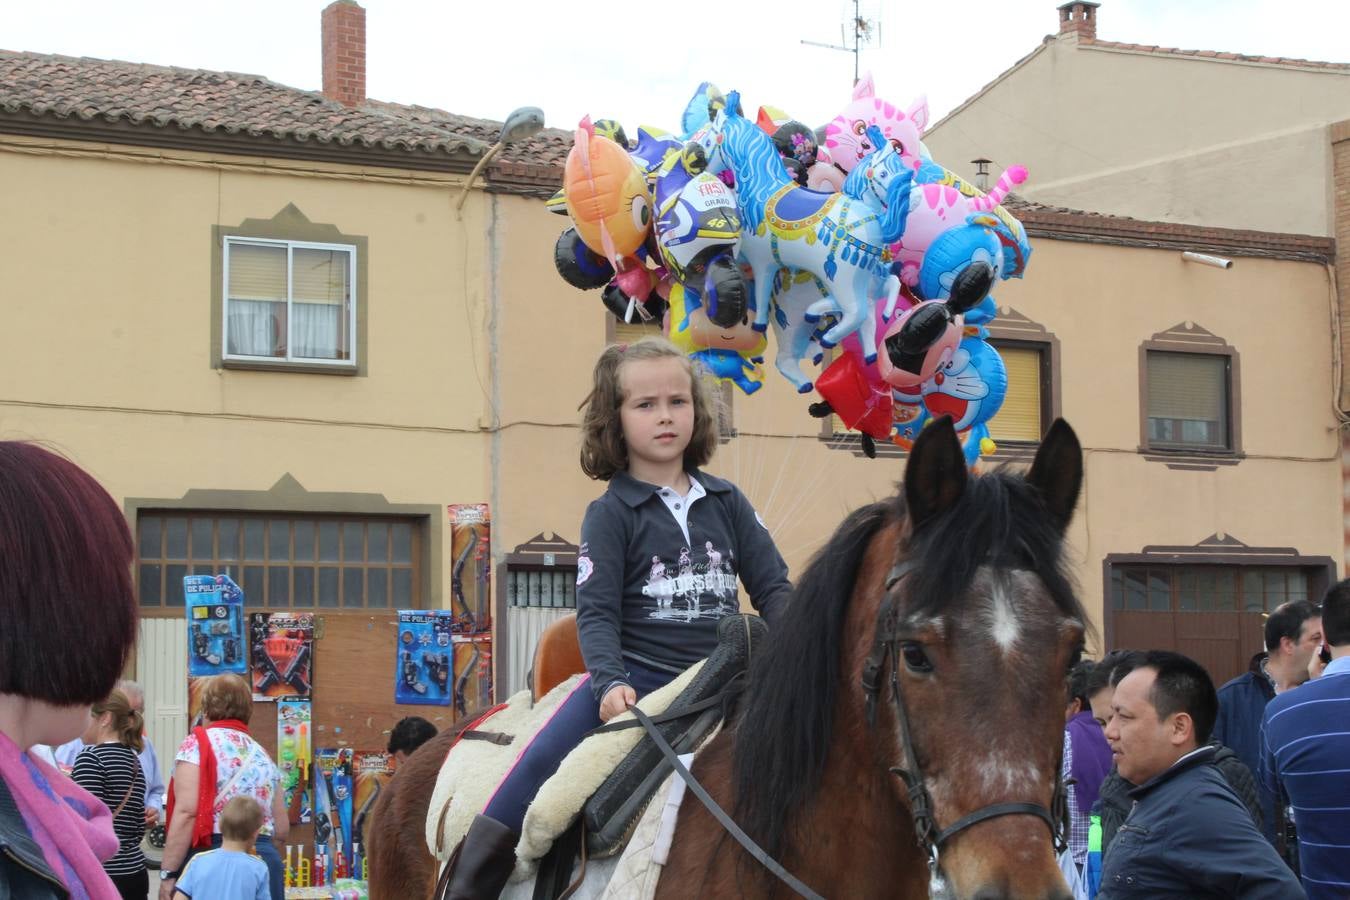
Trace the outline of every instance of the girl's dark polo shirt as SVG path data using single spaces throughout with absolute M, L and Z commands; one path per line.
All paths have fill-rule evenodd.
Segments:
M 647 667 L 677 673 L 710 654 L 715 646 L 717 620 L 739 611 L 737 580 L 746 586 L 751 602 L 772 627 L 785 605 L 791 588 L 787 567 L 764 524 L 742 492 L 731 483 L 695 469 L 687 473 L 706 489 L 706 496 L 694 500 L 687 511 L 688 540 L 656 486 L 636 480 L 624 470 L 613 476 L 605 493 L 589 505 L 582 524 L 577 581 L 577 616 L 582 650 L 597 698 L 617 682 L 627 683 L 625 657 Z

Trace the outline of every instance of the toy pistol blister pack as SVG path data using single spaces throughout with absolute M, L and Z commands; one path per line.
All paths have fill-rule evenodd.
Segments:
M 247 674 L 247 665 L 243 629 L 243 592 L 229 576 L 223 575 L 193 575 L 184 577 L 185 604 L 188 624 L 189 675 L 195 677 L 226 673 Z
M 311 702 L 306 699 L 284 699 L 277 702 L 278 722 L 278 761 L 282 778 L 283 800 L 288 810 L 289 821 L 294 824 L 311 821 L 313 807 L 310 792 L 310 770 L 313 757 L 311 749 Z
M 450 611 L 440 610 L 428 611 L 404 610 L 399 612 L 395 673 L 395 702 L 400 704 L 449 705 L 452 700 L 454 672 L 454 654 L 452 645 L 453 615 Z
M 314 616 L 309 613 L 277 613 L 255 612 L 250 615 L 249 634 L 253 697 L 255 701 L 273 700 L 282 696 L 309 697 L 312 689 Z

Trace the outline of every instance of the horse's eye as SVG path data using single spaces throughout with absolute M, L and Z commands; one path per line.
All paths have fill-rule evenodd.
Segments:
M 901 654 L 907 668 L 913 672 L 922 673 L 932 672 L 933 668 L 931 663 L 920 644 L 912 642 L 906 642 L 901 645 Z
M 1069 660 L 1067 667 L 1070 671 L 1080 663 L 1083 657 L 1084 649 L 1081 645 L 1080 647 L 1076 647 Z

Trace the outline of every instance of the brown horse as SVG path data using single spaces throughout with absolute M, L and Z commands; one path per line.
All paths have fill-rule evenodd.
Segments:
M 1054 838 L 1062 743 L 1065 676 L 1082 651 L 1085 617 L 1062 566 L 1063 534 L 1072 516 L 1082 479 L 1081 447 L 1067 423 L 1052 425 L 1026 478 L 1003 471 L 971 479 L 949 419 L 926 427 L 912 449 L 901 496 L 858 510 L 848 517 L 806 570 L 767 650 L 757 658 L 735 720 L 698 756 L 693 773 L 751 837 L 813 891 L 827 897 L 929 897 L 930 874 L 957 898 L 1070 898 L 1056 864 Z M 436 874 L 422 835 L 428 797 L 450 738 L 444 735 L 417 751 L 380 799 L 370 836 L 371 898 L 426 897 Z M 750 857 L 694 798 L 686 797 L 671 852 L 657 889 L 658 898 L 701 896 L 789 897 L 793 892 Z

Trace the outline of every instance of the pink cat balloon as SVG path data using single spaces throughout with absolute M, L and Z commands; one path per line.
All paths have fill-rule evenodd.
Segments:
M 814 189 L 825 189 L 819 185 L 830 184 L 829 189 L 837 191 L 841 188 L 844 176 L 854 168 L 860 160 L 875 150 L 865 133 L 869 125 L 877 125 L 892 143 L 908 166 L 917 170 L 921 163 L 921 139 L 929 114 L 926 97 L 920 97 L 906 110 L 875 96 L 875 90 L 871 73 L 866 73 L 853 88 L 853 100 L 845 110 L 825 127 L 825 146 L 818 153 L 818 164 L 812 168 L 809 185 Z

